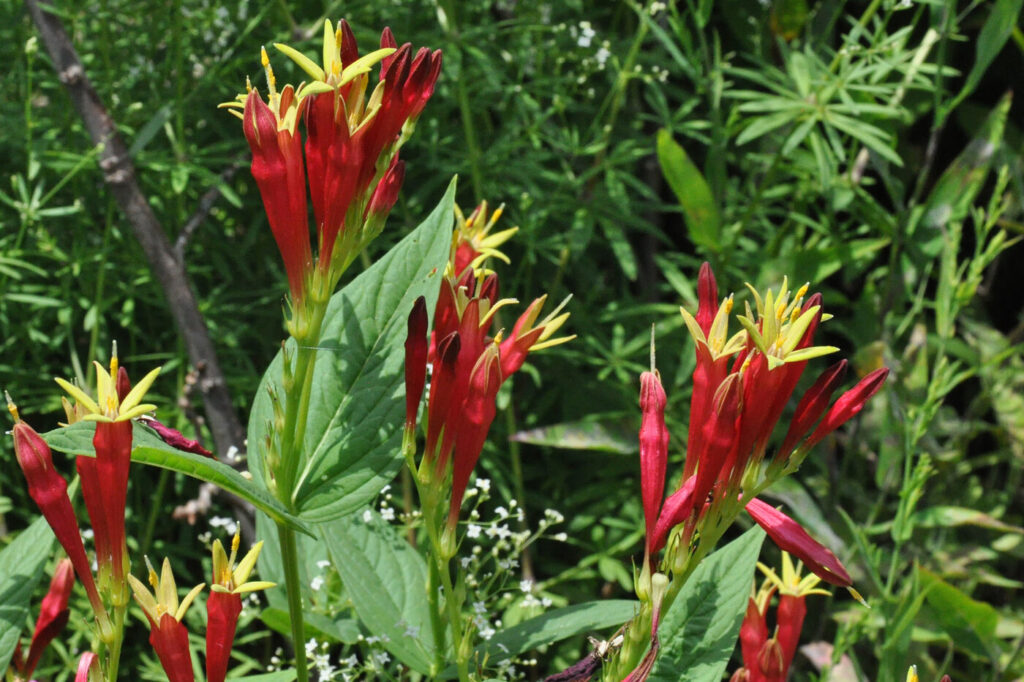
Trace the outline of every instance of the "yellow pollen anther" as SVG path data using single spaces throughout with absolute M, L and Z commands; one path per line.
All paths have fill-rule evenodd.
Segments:
M 265 47 L 261 47 L 261 63 L 264 69 L 269 69 L 270 65 L 269 57 Z
M 232 553 L 236 553 L 239 547 L 240 543 L 240 533 L 236 532 L 232 540 L 232 546 L 231 544 Z

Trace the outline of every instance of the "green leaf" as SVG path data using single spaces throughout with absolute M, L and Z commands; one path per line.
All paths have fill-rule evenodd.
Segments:
M 591 420 L 587 420 L 540 427 L 518 432 L 508 438 L 512 441 L 563 449 L 586 450 L 619 454 L 635 454 L 639 448 L 635 431 L 622 423 L 604 423 Z
M 136 422 L 133 426 L 132 461 L 175 471 L 212 484 L 251 503 L 258 509 L 277 521 L 308 534 L 312 532 L 305 523 L 288 512 L 282 504 L 265 490 L 229 466 L 210 458 L 176 449 L 167 444 L 148 428 Z M 75 455 L 95 456 L 92 441 L 96 424 L 89 422 L 79 422 L 66 427 L 53 430 L 43 434 L 43 438 L 55 450 Z
M 304 447 L 306 465 L 298 480 L 294 499 L 302 517 L 314 521 L 332 520 L 355 511 L 367 504 L 396 474 L 403 461 L 400 452 L 401 430 L 404 414 L 403 387 L 404 345 L 408 315 L 417 296 L 426 296 L 428 309 L 432 310 L 438 293 L 440 277 L 449 254 L 454 217 L 455 179 L 427 220 L 332 298 L 327 310 L 317 356 Z M 262 479 L 262 453 L 258 450 L 274 417 L 267 387 L 273 382 L 279 395 L 285 395 L 280 386 L 282 358 L 279 352 L 261 381 L 251 412 L 248 431 L 250 470 L 255 478 Z
M 30 601 L 33 591 L 42 576 L 44 567 L 53 550 L 54 536 L 45 519 L 40 517 L 24 530 L 5 548 L 0 553 L 0 672 L 7 669 L 16 646 L 22 634 L 30 634 L 28 619 Z
M 719 682 L 735 646 L 754 578 L 756 563 L 765 534 L 757 525 L 741 536 L 702 561 L 692 575 L 662 621 L 659 632 L 662 645 L 658 659 L 650 677 L 651 682 L 676 682 L 684 671 L 688 682 Z
M 387 650 L 409 667 L 423 674 L 429 674 L 434 659 L 433 638 L 427 594 L 427 568 L 420 554 L 399 535 L 396 530 L 371 512 L 369 524 L 364 521 L 364 515 L 343 517 L 320 526 L 323 539 L 357 614 L 370 631 L 379 636 L 387 636 L 383 643 Z
M 996 0 L 975 42 L 975 61 L 964 82 L 962 89 L 952 101 L 944 108 L 944 112 L 948 113 L 957 107 L 979 84 L 985 72 L 1002 49 L 1018 22 L 1024 0 Z
M 498 661 L 507 659 L 524 652 L 580 634 L 620 626 L 634 616 L 637 609 L 637 602 L 630 600 L 604 600 L 583 603 L 550 611 L 498 633 L 478 648 L 480 655 L 485 654 Z
M 1008 92 L 990 113 L 978 133 L 961 153 L 949 165 L 936 183 L 924 205 L 923 225 L 929 227 L 943 227 L 950 222 L 957 222 L 965 219 L 988 175 L 994 153 L 1001 143 L 1012 98 Z
M 721 218 L 709 185 L 697 167 L 688 156 L 683 148 L 673 140 L 670 132 L 665 129 L 660 129 L 657 138 L 657 155 L 666 180 L 678 199 L 685 217 L 690 239 L 698 246 L 702 246 L 716 252 L 721 249 L 720 240 Z
M 995 632 L 999 621 L 999 614 L 991 605 L 975 600 L 926 569 L 918 568 L 918 574 L 927 604 L 931 607 L 932 622 L 948 634 L 956 647 L 984 659 L 994 659 L 998 654 Z

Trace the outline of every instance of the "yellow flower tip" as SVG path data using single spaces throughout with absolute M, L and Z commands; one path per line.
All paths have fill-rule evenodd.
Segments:
M 240 544 L 240 532 L 237 530 L 232 539 L 232 555 L 236 554 Z
M 14 419 L 16 423 L 21 422 L 20 418 L 17 406 L 16 406 L 7 390 L 4 390 L 4 394 L 8 410 Z
M 188 608 L 196 597 L 205 587 L 205 583 L 201 583 L 192 589 L 181 602 L 179 606 L 174 610 L 174 618 L 180 622 L 184 616 Z
M 919 678 L 917 672 L 916 665 L 911 665 L 907 672 L 906 682 L 918 682 Z
M 264 69 L 268 69 L 270 67 L 270 63 L 268 54 L 265 48 L 265 46 L 261 46 L 261 64 Z
M 862 605 L 866 608 L 870 609 L 871 608 L 867 601 L 863 597 L 856 589 L 850 586 L 846 589 L 852 597 Z
M 233 589 L 237 589 L 244 585 L 248 580 L 254 568 L 263 545 L 262 540 L 250 549 L 248 553 L 243 558 L 233 572 Z

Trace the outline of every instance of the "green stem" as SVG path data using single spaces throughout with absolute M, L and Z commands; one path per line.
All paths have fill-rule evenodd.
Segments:
M 308 682 L 308 672 L 306 659 L 302 600 L 298 569 L 298 557 L 295 534 L 293 530 L 280 523 L 277 527 L 280 543 L 282 560 L 285 576 L 285 584 L 295 659 L 296 674 L 298 682 Z
M 431 561 L 429 565 L 428 574 L 427 593 L 430 616 L 434 639 L 435 653 L 434 662 L 431 668 L 431 677 L 436 677 L 444 669 L 445 657 L 445 630 L 439 598 L 439 592 L 441 584 L 436 562 Z
M 482 173 L 480 167 L 482 152 L 478 141 L 472 116 L 472 109 L 466 84 L 468 80 L 465 75 L 468 58 L 466 51 L 461 49 L 461 40 L 458 29 L 454 3 L 449 0 L 442 3 L 447 20 L 447 36 L 459 52 L 461 75 L 456 81 L 457 96 L 466 144 L 469 153 L 470 163 L 470 174 L 473 191 L 477 201 L 483 200 L 482 179 Z
M 167 469 L 162 469 L 159 476 L 155 493 L 149 498 L 152 502 L 144 531 L 140 545 L 140 554 L 146 555 L 151 546 L 154 534 L 157 517 L 161 514 L 162 502 L 167 483 L 171 472 Z
M 107 672 L 109 682 L 117 682 L 121 652 L 124 636 L 124 627 L 127 605 L 114 608 L 113 621 L 114 638 L 108 648 L 108 661 Z

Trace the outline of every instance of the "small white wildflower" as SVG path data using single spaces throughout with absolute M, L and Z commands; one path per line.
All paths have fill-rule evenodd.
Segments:
M 331 566 L 331 562 L 328 560 L 321 560 L 316 562 L 316 566 L 320 569 L 322 570 L 326 568 Z
M 509 512 L 502 506 L 500 506 L 495 509 L 495 513 L 498 517 L 498 520 L 503 520 L 509 518 Z
M 229 517 L 215 517 L 209 517 L 209 525 L 215 528 L 222 527 L 230 535 L 234 535 L 238 528 L 237 523 L 235 520 Z
M 362 518 L 363 522 L 367 524 L 371 523 L 373 518 L 372 512 L 368 509 L 363 511 Z
M 407 625 L 404 634 L 405 637 L 418 638 L 420 630 L 419 626 Z
M 487 609 L 486 608 L 486 604 L 482 601 L 474 601 L 473 606 L 474 612 L 479 615 L 485 614 Z
M 528 594 L 532 592 L 533 585 L 533 581 L 529 579 L 525 579 L 519 582 L 519 587 L 522 592 Z
M 567 534 L 565 532 L 561 532 L 554 535 L 553 539 L 560 542 L 566 542 L 568 538 Z
M 471 539 L 475 539 L 480 537 L 482 528 L 476 524 L 468 524 L 466 536 Z
M 312 657 L 316 652 L 318 644 L 315 638 L 311 638 L 306 642 L 305 647 L 307 657 Z
M 478 489 L 484 492 L 489 492 L 491 483 L 489 479 L 485 478 L 477 478 L 475 485 Z
M 395 513 L 393 508 L 384 506 L 380 510 L 380 514 L 382 518 L 386 521 L 393 521 L 395 518 Z
M 314 591 L 319 591 L 325 583 L 325 578 L 318 575 L 311 580 L 310 584 L 310 588 Z

